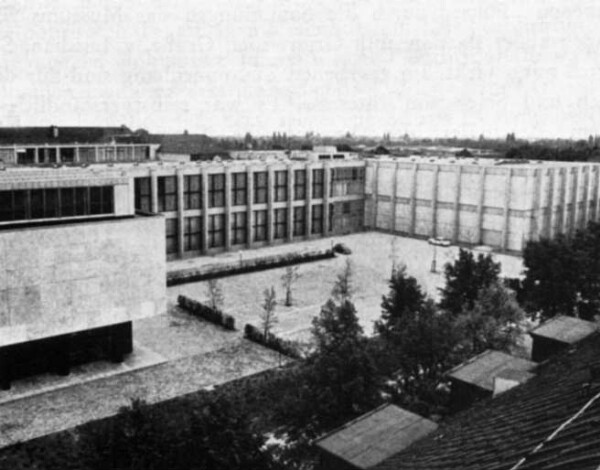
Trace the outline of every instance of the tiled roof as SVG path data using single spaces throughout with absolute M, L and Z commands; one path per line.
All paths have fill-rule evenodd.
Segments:
M 384 405 L 350 422 L 319 439 L 315 444 L 321 449 L 340 458 L 358 468 L 365 469 L 370 468 L 387 458 L 404 449 L 420 438 L 425 436 L 436 429 L 437 425 L 431 421 L 394 405 Z
M 26 145 L 62 144 L 75 143 L 103 143 L 112 141 L 115 136 L 120 136 L 120 141 L 131 134 L 131 130 L 124 126 L 118 127 L 75 127 L 48 126 L 44 127 L 0 127 L 0 145 L 11 145 L 15 144 Z
M 598 327 L 595 323 L 568 316 L 558 316 L 551 319 L 529 333 L 532 335 L 551 339 L 565 343 L 572 344 L 584 338 L 593 332 L 597 331 Z
M 150 142 L 160 143 L 159 152 L 167 154 L 182 154 L 187 155 L 207 153 L 217 152 L 218 150 L 215 141 L 206 135 L 202 134 L 153 134 L 149 136 Z
M 527 372 L 533 370 L 537 365 L 536 363 L 522 358 L 516 357 L 499 351 L 487 350 L 466 362 L 459 365 L 453 369 L 447 374 L 450 378 L 462 381 L 490 391 L 494 391 L 494 378 L 500 376 L 504 373 L 511 373 L 511 371 L 523 371 Z
M 590 367 L 600 361 L 600 333 L 595 333 L 542 365 L 536 370 L 537 375 L 526 383 L 503 393 L 496 398 L 483 400 L 464 411 L 448 419 L 438 430 L 375 467 L 380 470 L 453 469 L 476 470 L 597 470 L 600 466 L 600 385 L 598 381 L 590 383 Z

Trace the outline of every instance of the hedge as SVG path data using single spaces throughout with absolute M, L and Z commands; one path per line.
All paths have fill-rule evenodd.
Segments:
M 303 359 L 302 355 L 298 350 L 294 343 L 294 342 L 280 338 L 272 334 L 268 334 L 266 338 L 264 333 L 254 326 L 250 324 L 245 324 L 244 333 L 245 338 L 292 358 L 297 359 Z
M 215 278 L 238 274 L 283 267 L 290 265 L 326 259 L 335 257 L 335 252 L 331 249 L 301 253 L 281 254 L 247 259 L 225 264 L 217 264 L 196 268 L 174 271 L 167 273 L 167 286 L 177 285 L 192 282 L 202 281 Z
M 179 294 L 178 299 L 178 305 L 193 315 L 200 317 L 206 320 L 221 326 L 229 330 L 235 330 L 235 319 L 230 315 L 222 313 L 220 310 L 216 310 L 195 300 Z

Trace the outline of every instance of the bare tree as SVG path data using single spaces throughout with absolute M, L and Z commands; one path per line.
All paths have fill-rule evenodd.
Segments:
M 397 237 L 393 236 L 390 246 L 390 256 L 392 264 L 392 268 L 391 272 L 392 276 L 393 277 L 398 269 L 399 265 L 398 264 L 397 241 L 398 241 Z
M 297 280 L 301 277 L 298 266 L 290 266 L 292 265 L 286 267 L 284 273 L 281 278 L 282 284 L 285 291 L 286 296 L 285 301 L 285 306 L 292 306 L 293 301 L 292 292 L 293 286 Z
M 277 304 L 276 297 L 276 293 L 275 289 L 272 285 L 270 289 L 265 289 L 264 294 L 264 302 L 262 306 L 263 311 L 261 315 L 261 324 L 263 331 L 265 339 L 267 339 L 273 326 L 278 322 L 276 315 L 275 309 Z
M 223 306 L 224 302 L 224 298 L 220 282 L 216 279 L 209 279 L 207 289 L 207 294 L 209 301 L 209 306 L 214 310 L 221 310 Z
M 356 290 L 354 283 L 354 264 L 349 256 L 345 261 L 345 265 L 341 272 L 338 273 L 331 293 L 332 297 L 342 303 L 346 301 L 351 300 L 352 296 Z

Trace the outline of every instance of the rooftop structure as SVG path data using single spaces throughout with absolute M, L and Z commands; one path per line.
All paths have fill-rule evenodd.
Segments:
M 381 462 L 406 448 L 415 441 L 426 436 L 437 428 L 436 423 L 393 405 L 384 405 L 354 420 L 318 439 L 315 444 L 321 452 L 321 469 L 369 469 Z
M 551 470 L 596 470 L 600 464 L 600 433 L 597 426 L 600 421 L 600 381 L 591 371 L 597 366 L 600 356 L 600 335 L 595 333 L 580 342 L 571 349 L 555 356 L 536 370 L 536 376 L 520 386 L 511 389 L 492 399 L 483 400 L 450 418 L 435 431 L 375 467 L 379 470 Z
M 532 353 L 532 357 L 534 361 L 540 362 L 545 360 L 552 355 L 598 331 L 598 325 L 594 323 L 569 316 L 558 316 L 549 320 L 533 330 L 530 334 L 533 340 Z

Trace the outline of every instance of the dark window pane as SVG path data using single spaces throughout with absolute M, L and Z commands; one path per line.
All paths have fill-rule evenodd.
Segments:
M 74 188 L 60 188 L 61 208 L 61 216 L 66 217 L 75 216 Z
M 9 221 L 13 219 L 12 202 L 12 191 L 0 191 L 0 221 Z
M 30 210 L 32 219 L 43 218 L 45 217 L 44 204 L 44 189 L 35 189 L 31 191 L 30 195 L 31 201 Z

